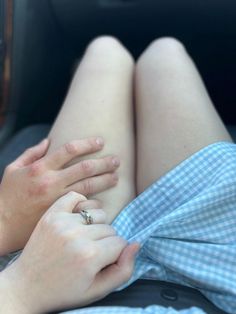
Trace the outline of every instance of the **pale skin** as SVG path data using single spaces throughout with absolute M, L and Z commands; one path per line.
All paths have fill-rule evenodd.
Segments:
M 32 291 L 42 300 L 41 305 L 43 310 L 70 305 L 81 306 L 105 295 L 131 276 L 135 253 L 138 249 L 138 244 L 128 245 L 113 234 L 112 227 L 108 230 L 107 223 L 111 223 L 125 205 L 142 192 L 152 183 L 192 154 L 207 145 L 219 141 L 232 141 L 207 92 L 194 64 L 181 43 L 173 38 L 164 38 L 154 41 L 142 54 L 135 65 L 131 55 L 116 39 L 109 37 L 102 37 L 93 41 L 89 46 L 76 72 L 63 106 L 49 135 L 51 143 L 46 153 L 45 159 L 67 142 L 96 135 L 105 139 L 104 150 L 94 152 L 89 158 L 95 159 L 112 154 L 119 157 L 121 164 L 118 171 L 119 181 L 116 187 L 105 191 L 97 190 L 94 180 L 94 165 L 87 163 L 87 177 L 90 181 L 86 183 L 87 195 L 102 201 L 104 213 L 100 212 L 100 222 L 105 214 L 101 230 L 91 239 L 98 242 L 101 236 L 122 243 L 109 261 L 95 265 L 92 278 L 88 265 L 88 277 L 81 275 L 81 285 L 77 286 L 78 280 L 74 274 L 78 265 L 73 265 L 73 271 L 69 270 L 74 254 L 78 254 L 78 259 L 83 264 L 83 255 L 79 252 L 84 252 L 79 243 L 67 251 L 64 264 L 58 265 L 57 272 L 64 276 L 69 276 L 72 289 L 68 288 L 68 295 L 62 293 L 59 305 L 52 294 L 47 301 L 41 296 L 48 282 L 54 285 L 51 290 L 57 292 L 59 286 L 64 293 L 63 282 L 54 282 L 54 269 L 49 269 L 49 275 L 32 289 L 34 279 L 30 269 L 30 255 L 40 243 L 42 257 L 49 248 L 53 249 L 52 242 L 59 238 L 63 240 L 68 236 L 77 243 L 74 237 L 77 233 L 74 221 L 76 213 L 71 212 L 66 224 L 62 223 L 61 214 L 65 209 L 54 210 L 50 208 L 46 226 L 47 236 L 51 244 L 47 247 L 47 241 L 43 241 L 40 226 L 44 226 L 48 212 L 42 217 L 25 248 L 24 253 L 7 271 L 2 273 L 2 296 L 11 289 L 18 290 L 13 278 L 27 277 L 24 282 L 26 291 L 31 290 L 30 299 L 20 295 L 9 302 L 13 306 L 8 306 L 6 313 L 14 313 L 14 303 L 20 308 L 32 311 L 32 304 L 36 297 Z M 92 294 L 87 293 L 89 287 L 84 287 L 85 278 L 90 279 L 90 283 L 96 282 L 97 277 L 106 263 L 119 266 L 118 271 L 121 281 L 117 282 L 109 270 L 103 286 L 95 287 Z M 85 158 L 78 155 L 73 157 L 67 167 L 80 162 Z M 134 114 L 132 98 L 133 90 L 134 85 L 134 98 L 136 134 L 134 130 Z M 72 196 L 78 200 L 70 206 L 78 209 L 80 196 Z M 85 239 L 93 236 L 83 231 L 80 236 Z M 74 290 L 80 292 L 82 299 L 75 298 Z M 52 224 L 58 232 L 51 234 Z M 114 173 L 109 168 L 105 173 Z M 91 207 L 94 215 L 99 214 Z M 59 206 L 57 201 L 52 207 Z M 38 276 L 41 269 L 39 264 L 38 270 Z M 48 267 L 45 260 L 43 266 Z M 41 312 L 37 308 L 34 313 Z M 63 256 L 55 255 L 58 259 Z M 70 150 L 74 150 L 73 143 Z M 123 271 L 127 274 L 123 278 Z M 64 195 L 63 202 L 67 199 Z M 99 223 L 93 226 L 98 227 Z
M 0 188 L 0 256 L 24 247 L 39 219 L 52 203 L 60 197 L 70 191 L 75 191 L 86 196 L 90 193 L 87 189 L 88 185 L 88 181 L 92 183 L 95 193 L 116 186 L 118 179 L 116 171 L 119 166 L 119 158 L 113 155 L 102 157 L 104 158 L 89 159 L 79 162 L 72 166 L 68 165 L 71 161 L 79 156 L 90 154 L 103 149 L 104 143 L 103 139 L 99 137 L 91 137 L 89 138 L 71 141 L 61 146 L 53 152 L 47 154 L 50 143 L 48 139 L 43 140 L 42 142 L 26 151 L 5 169 Z M 96 208 L 101 207 L 101 203 L 97 200 L 91 200 L 85 204 L 87 206 Z M 88 165 L 94 169 L 88 172 Z M 82 210 L 84 205 L 81 202 Z
M 88 47 L 84 56 L 76 72 L 63 106 L 55 122 L 49 135 L 52 142 L 50 149 L 53 150 L 64 142 L 77 137 L 87 137 L 96 134 L 104 137 L 106 144 L 102 152 L 107 154 L 114 153 L 120 157 L 121 165 L 118 171 L 119 177 L 119 184 L 114 188 L 94 196 L 103 201 L 104 209 L 107 213 L 110 224 L 125 205 L 157 179 L 179 163 L 204 146 L 221 140 L 232 141 L 230 136 L 215 109 L 198 72 L 193 62 L 180 42 L 172 38 L 163 38 L 155 41 L 144 51 L 135 64 L 131 55 L 118 40 L 110 37 L 102 37 L 92 41 Z M 136 126 L 136 136 L 134 129 L 134 117 Z M 131 99 L 134 92 L 134 105 Z M 96 153 L 96 157 L 101 156 L 100 152 Z
M 2 313 L 34 314 L 43 313 L 56 309 L 61 309 L 75 305 L 83 306 L 93 301 L 100 299 L 129 279 L 132 273 L 134 261 L 134 256 L 138 249 L 138 244 L 128 244 L 123 238 L 119 237 L 111 226 L 105 223 L 106 217 L 105 212 L 101 213 L 101 210 L 93 210 L 93 215 L 96 223 L 89 226 L 84 224 L 80 215 L 72 213 L 79 201 L 86 201 L 85 197 L 75 192 L 69 192 L 54 203 L 40 220 L 32 234 L 19 259 L 0 274 L 1 309 Z

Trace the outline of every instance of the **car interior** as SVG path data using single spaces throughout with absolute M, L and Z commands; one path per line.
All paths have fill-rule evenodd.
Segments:
M 0 0 L 0 161 L 0 168 L 1 174 L 6 165 L 13 160 L 26 148 L 38 142 L 42 137 L 46 136 L 62 104 L 76 66 L 82 55 L 87 44 L 94 38 L 100 35 L 111 35 L 119 38 L 122 42 L 133 54 L 136 59 L 149 43 L 157 38 L 165 36 L 175 37 L 183 42 L 198 67 L 217 110 L 222 118 L 235 142 L 236 140 L 236 117 L 235 113 L 236 97 L 236 2 L 232 0 L 221 1 L 207 0 L 97 0 Z M 157 290 L 158 299 L 154 301 L 165 306 L 171 306 L 177 309 L 183 308 L 186 301 L 192 295 L 192 305 L 205 307 L 209 313 L 224 313 L 216 308 L 199 293 L 190 288 L 160 282 L 152 288 Z M 108 305 L 113 304 L 126 305 L 126 295 L 121 293 L 119 297 L 114 293 L 103 301 Z M 132 306 L 142 306 L 150 301 L 140 297 L 132 286 L 128 290 L 134 301 Z M 142 290 L 146 289 L 142 282 Z

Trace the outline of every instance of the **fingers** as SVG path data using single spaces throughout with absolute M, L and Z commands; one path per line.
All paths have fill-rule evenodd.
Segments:
M 112 237 L 108 237 L 101 240 L 96 241 L 96 246 L 98 250 L 99 254 L 97 256 L 96 261 L 96 265 L 97 265 L 99 269 L 101 269 L 107 266 L 116 262 L 122 251 L 127 245 L 127 241 L 124 239 L 118 236 L 110 236 Z
M 65 144 L 53 152 L 49 154 L 45 157 L 44 161 L 47 167 L 54 170 L 59 169 L 64 166 L 75 158 L 78 157 L 96 152 L 102 149 L 104 144 L 103 139 L 99 137 L 93 137 L 79 140 L 75 140 Z
M 90 239 L 95 240 L 101 240 L 109 237 L 113 237 L 116 236 L 116 231 L 112 226 L 105 224 L 104 224 L 96 225 L 90 225 L 86 227 L 88 227 L 87 230 L 89 234 Z
M 83 180 L 67 187 L 65 190 L 68 192 L 72 190 L 77 192 L 86 196 L 92 195 L 103 191 L 108 189 L 116 185 L 118 181 L 118 175 L 115 173 L 109 173 L 107 174 L 106 174 L 89 178 Z
M 120 163 L 118 157 L 113 156 L 109 156 L 100 159 L 86 160 L 84 160 L 78 163 L 60 171 L 60 175 L 65 185 L 70 185 L 80 180 L 109 172 L 113 172 L 119 167 Z
M 82 195 L 72 191 L 61 197 L 49 208 L 48 212 L 67 212 L 72 213 L 77 204 L 81 201 L 85 201 L 86 199 L 86 197 Z
M 90 199 L 92 200 L 88 200 L 80 202 L 76 207 L 74 212 L 79 212 L 80 210 L 97 209 L 101 209 L 103 206 L 101 201 L 96 199 Z
M 92 224 L 94 225 L 90 225 L 84 226 L 83 233 L 83 237 L 84 237 L 91 240 L 98 240 L 98 241 L 103 239 L 116 236 L 116 231 L 112 226 L 105 224 Z M 81 234 L 81 231 L 80 232 Z
M 141 246 L 137 243 L 133 243 L 125 247 L 117 261 L 117 262 L 107 267 L 99 272 L 96 277 L 93 284 L 88 292 L 88 298 L 99 299 L 103 297 L 126 282 L 131 278 L 133 272 L 135 260 L 135 257 Z
M 49 139 L 44 139 L 44 140 L 39 143 L 39 144 L 27 149 L 27 150 L 14 161 L 14 164 L 19 167 L 23 167 L 28 165 L 39 159 L 45 155 L 48 149 L 49 145 Z
M 87 214 L 91 215 L 93 222 L 93 224 L 105 224 L 106 222 L 106 213 L 101 209 L 91 209 L 86 211 L 89 213 Z M 84 224 L 86 225 L 86 221 L 85 220 L 81 214 L 79 214 L 79 212 L 80 210 L 77 211 L 77 205 L 76 207 L 73 211 L 73 213 L 78 213 L 76 216 L 76 220 L 78 220 L 78 223 Z M 89 225 L 86 227 L 90 227 L 90 225 Z

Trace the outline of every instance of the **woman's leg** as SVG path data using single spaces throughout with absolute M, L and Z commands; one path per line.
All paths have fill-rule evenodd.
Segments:
M 51 151 L 68 141 L 91 136 L 102 136 L 105 141 L 105 146 L 101 153 L 94 154 L 92 158 L 112 154 L 119 156 L 121 165 L 118 171 L 119 177 L 119 181 L 117 186 L 96 196 L 101 200 L 108 215 L 108 221 L 111 222 L 119 212 L 135 195 L 134 172 L 134 144 L 132 94 L 133 76 L 134 63 L 132 58 L 125 48 L 114 38 L 108 36 L 104 36 L 94 40 L 88 47 L 82 60 L 76 72 L 63 106 L 55 122 L 49 135 L 51 139 Z M 93 190 L 91 186 L 87 185 L 87 188 Z
M 153 42 L 144 52 L 139 59 L 136 66 L 135 87 L 137 126 L 137 192 L 140 193 L 148 186 L 182 161 L 205 146 L 218 141 L 232 141 L 232 140 L 223 123 L 212 103 L 199 74 L 194 64 L 181 43 L 174 39 L 170 38 L 163 38 Z

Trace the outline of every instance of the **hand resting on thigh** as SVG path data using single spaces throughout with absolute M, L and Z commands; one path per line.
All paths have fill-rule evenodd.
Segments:
M 70 191 L 74 191 L 87 195 L 105 190 L 117 184 L 118 178 L 115 172 L 119 165 L 119 159 L 113 155 L 95 159 L 87 159 L 70 166 L 67 164 L 78 156 L 84 156 L 99 151 L 103 148 L 104 144 L 102 138 L 92 137 L 87 139 L 75 140 L 65 144 L 53 152 L 46 154 L 49 146 L 49 140 L 46 139 L 34 147 L 27 150 L 16 160 L 8 166 L 5 170 L 0 187 L 0 256 L 23 247 L 29 238 L 37 222 L 49 206 L 57 199 Z

